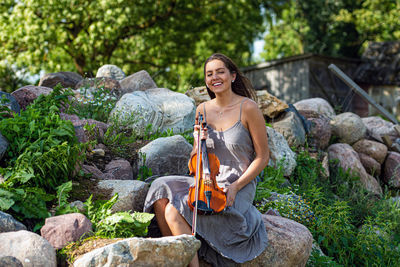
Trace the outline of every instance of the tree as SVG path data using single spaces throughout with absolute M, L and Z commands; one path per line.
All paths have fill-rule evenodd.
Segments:
M 400 10 L 400 1 L 396 0 L 365 0 L 360 7 L 352 12 L 343 8 L 337 17 L 337 21 L 342 21 L 348 23 L 354 23 L 357 31 L 363 44 L 363 47 L 366 47 L 369 41 L 392 41 L 400 39 L 400 22 L 399 18 Z
M 282 18 L 269 28 L 269 31 L 265 37 L 265 53 L 261 55 L 267 60 L 275 58 L 303 53 L 313 53 L 337 56 L 358 57 L 360 48 L 363 41 L 359 33 L 353 20 L 340 20 L 338 16 L 345 10 L 351 13 L 362 5 L 362 1 L 342 0 L 292 0 L 290 5 L 282 13 Z
M 33 74 L 43 69 L 48 72 L 63 71 L 76 71 L 83 75 L 91 76 L 103 64 L 114 64 L 120 67 L 128 74 L 144 69 L 154 76 L 158 85 L 170 86 L 174 89 L 188 86 L 188 82 L 198 83 L 202 63 L 209 54 L 218 51 L 229 55 L 241 65 L 249 62 L 252 42 L 264 29 L 264 21 L 273 12 L 278 12 L 285 1 L 279 0 L 253 0 L 249 1 L 239 0 L 228 1 L 208 0 L 165 0 L 161 1 L 145 0 L 117 0 L 113 1 L 101 0 L 84 1 L 76 0 L 5 0 L 0 7 L 0 27 L 3 29 L 0 34 L 0 58 L 20 67 L 27 67 Z

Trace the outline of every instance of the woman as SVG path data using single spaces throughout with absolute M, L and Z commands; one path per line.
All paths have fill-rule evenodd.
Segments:
M 256 185 L 255 177 L 264 169 L 268 162 L 269 158 L 268 142 L 264 118 L 256 103 L 252 100 L 254 93 L 249 80 L 244 77 L 232 60 L 221 54 L 214 54 L 206 60 L 204 67 L 205 81 L 211 100 L 201 104 L 197 108 L 196 114 L 201 113 L 207 122 L 207 128 L 201 130 L 201 136 L 206 138 L 207 149 L 209 153 L 213 153 L 220 159 L 220 173 L 217 177 L 218 185 L 223 188 L 226 193 L 227 201 L 225 210 L 215 215 L 198 215 L 196 231 L 197 235 L 203 242 L 198 254 L 214 266 L 229 266 L 248 261 L 253 259 L 263 252 L 267 245 L 267 234 L 260 214 L 252 204 L 255 195 Z M 189 188 L 194 182 L 193 177 L 177 176 L 169 176 L 156 179 L 152 184 L 146 199 L 144 211 L 150 212 L 153 206 L 161 232 L 163 236 L 186 234 L 191 234 L 192 213 L 187 203 L 188 192 Z M 189 266 L 199 266 L 197 254 L 191 262 Z M 197 127 L 194 128 L 195 143 L 192 155 L 196 152 Z

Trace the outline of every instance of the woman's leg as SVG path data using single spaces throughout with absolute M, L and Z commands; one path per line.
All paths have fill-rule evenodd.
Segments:
M 190 226 L 183 217 L 178 211 L 172 204 L 168 203 L 165 208 L 165 218 L 170 230 L 174 236 L 175 235 L 187 234 L 191 235 L 192 231 Z M 199 262 L 197 252 L 196 254 L 192 260 L 189 265 L 191 267 L 197 267 L 199 266 Z
M 165 209 L 169 201 L 168 199 L 164 198 L 156 201 L 153 205 L 154 210 L 156 217 L 156 219 L 162 235 L 165 236 L 172 236 L 172 233 L 166 221 L 165 216 Z

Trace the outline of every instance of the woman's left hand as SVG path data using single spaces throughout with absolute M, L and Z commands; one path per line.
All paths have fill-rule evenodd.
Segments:
M 228 207 L 233 206 L 234 201 L 237 193 L 239 190 L 237 184 L 234 182 L 226 188 L 225 187 L 224 191 L 226 194 L 226 200 L 227 198 L 226 205 Z

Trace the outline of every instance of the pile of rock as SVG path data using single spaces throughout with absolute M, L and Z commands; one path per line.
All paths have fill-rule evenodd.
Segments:
M 295 110 L 266 92 L 258 92 L 259 105 L 272 127 L 267 127 L 268 143 L 270 150 L 271 166 L 283 163 L 285 176 L 290 176 L 296 166 L 296 155 L 289 147 L 303 147 L 307 141 L 308 146 L 324 154 L 324 162 L 335 159 L 344 170 L 350 169 L 358 174 L 364 187 L 377 195 L 383 193 L 380 184 L 387 184 L 395 188 L 400 188 L 400 172 L 397 167 L 400 162 L 400 136 L 395 126 L 377 117 L 361 118 L 352 113 L 335 114 L 333 108 L 323 99 L 307 99 L 294 104 Z M 79 141 L 85 142 L 93 138 L 82 127 L 87 123 L 93 125 L 100 136 L 106 132 L 113 120 L 118 120 L 122 123 L 127 123 L 140 135 L 146 133 L 146 127 L 150 124 L 156 129 L 173 129 L 176 134 L 192 129 L 196 104 L 206 100 L 204 91 L 195 88 L 195 93 L 180 94 L 164 88 L 158 88 L 147 72 L 143 71 L 127 76 L 117 66 L 107 65 L 99 69 L 95 79 L 85 79 L 74 73 L 63 72 L 46 75 L 42 78 L 38 86 L 24 86 L 11 94 L 1 93 L 11 100 L 9 105 L 16 113 L 23 109 L 41 94 L 48 94 L 57 83 L 74 88 L 77 99 L 89 99 L 99 87 L 114 92 L 118 100 L 108 123 L 101 122 L 61 113 L 63 119 L 72 121 Z M 92 165 L 84 165 L 83 170 L 97 180 L 99 189 L 109 189 L 112 195 L 117 192 L 120 198 L 114 207 L 114 211 L 141 211 L 149 187 L 148 183 L 136 179 L 144 160 L 155 176 L 171 174 L 187 175 L 187 163 L 192 146 L 180 135 L 157 139 L 139 148 L 138 153 L 146 156 L 133 163 L 125 159 L 117 158 L 109 160 L 102 168 Z M 48 218 L 41 232 L 41 236 L 27 231 L 25 227 L 5 213 L 0 213 L 0 262 L 7 260 L 29 266 L 56 266 L 55 250 L 64 247 L 67 243 L 76 241 L 83 235 L 91 231 L 90 221 L 81 214 L 71 214 Z M 167 261 L 176 266 L 186 266 L 200 244 L 194 237 L 186 236 L 175 237 L 147 239 L 139 238 L 126 239 L 95 250 L 81 257 L 75 262 L 75 266 L 100 266 L 114 264 L 160 266 Z M 293 221 L 278 216 L 262 215 L 269 234 L 269 246 L 263 254 L 242 266 L 304 266 L 310 254 L 312 241 L 312 237 L 307 228 Z M 98 144 L 92 151 L 98 157 L 106 157 L 107 150 L 104 144 Z M 0 157 L 4 154 L 9 143 L 0 134 Z M 12 240 L 21 240 L 25 245 L 15 245 Z M 82 94 L 81 86 L 86 87 L 86 94 Z M 336 138 L 337 143 L 332 144 L 332 137 Z M 192 98 L 187 95 L 200 96 Z M 328 173 L 328 165 L 324 164 Z M 79 206 L 83 203 L 74 203 Z

